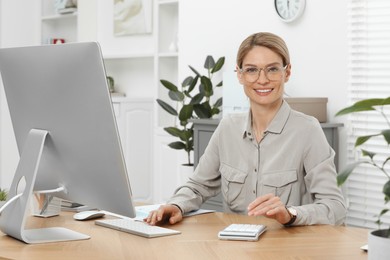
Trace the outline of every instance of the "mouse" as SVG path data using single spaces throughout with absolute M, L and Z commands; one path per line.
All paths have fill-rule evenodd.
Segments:
M 81 220 L 79 221 L 94 219 L 103 217 L 105 214 L 105 213 L 101 211 L 91 210 L 89 211 L 85 211 L 79 212 L 73 215 L 73 218 L 76 220 Z

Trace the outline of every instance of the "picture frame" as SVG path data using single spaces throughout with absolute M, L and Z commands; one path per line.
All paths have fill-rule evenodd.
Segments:
M 121 36 L 143 34 L 147 34 L 152 33 L 152 12 L 153 0 L 113 0 L 113 16 L 114 36 Z

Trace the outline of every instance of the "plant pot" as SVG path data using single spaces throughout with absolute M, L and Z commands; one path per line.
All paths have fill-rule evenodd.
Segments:
M 180 165 L 179 180 L 179 185 L 183 185 L 184 184 L 189 180 L 193 173 L 194 169 L 193 165 Z
M 389 231 L 388 229 L 382 229 L 378 230 L 375 230 L 370 232 L 368 238 L 368 259 L 371 260 L 389 260 L 390 258 L 390 238 L 388 237 Z

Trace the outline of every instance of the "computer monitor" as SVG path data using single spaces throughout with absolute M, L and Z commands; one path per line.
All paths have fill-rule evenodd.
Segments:
M 25 230 L 24 226 L 30 199 L 34 191 L 56 191 L 55 196 L 129 217 L 135 216 L 131 190 L 125 164 L 106 77 L 105 69 L 99 45 L 93 41 L 85 43 L 77 43 L 9 48 L 0 49 L 0 70 L 19 152 L 20 160 L 9 193 L 9 198 L 15 200 L 4 208 L 0 218 L 0 227 L 3 232 L 27 243 L 36 243 L 90 238 L 89 237 L 63 228 L 51 229 Z M 22 180 L 26 181 L 24 191 L 18 194 L 17 189 Z

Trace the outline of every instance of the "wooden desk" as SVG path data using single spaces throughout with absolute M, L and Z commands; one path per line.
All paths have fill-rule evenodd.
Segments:
M 186 218 L 181 223 L 170 227 L 182 231 L 182 234 L 164 237 L 149 239 L 121 232 L 95 225 L 93 220 L 81 222 L 72 220 L 72 214 L 62 212 L 61 216 L 45 219 L 33 217 L 29 218 L 28 226 L 35 227 L 63 226 L 90 235 L 91 239 L 87 240 L 67 242 L 29 245 L 0 233 L 0 259 L 6 258 L 17 259 L 130 259 L 218 259 L 341 259 L 367 259 L 367 254 L 361 250 L 360 246 L 367 243 L 368 230 L 350 227 L 318 226 L 312 226 L 285 228 L 273 220 L 221 213 L 213 213 Z M 217 233 L 230 223 L 262 223 L 267 225 L 268 229 L 257 242 L 225 241 L 218 240 Z

